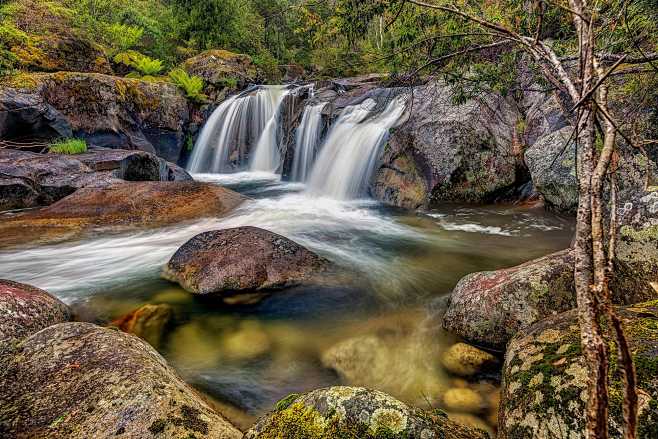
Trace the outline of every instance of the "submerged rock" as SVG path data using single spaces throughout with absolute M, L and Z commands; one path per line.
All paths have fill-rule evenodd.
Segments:
M 0 431 L 11 437 L 45 438 L 50 437 L 87 438 L 130 437 L 148 438 L 163 437 L 180 438 L 195 437 L 238 439 L 243 435 L 226 420 L 210 408 L 191 388 L 186 385 L 155 350 L 135 336 L 85 323 L 63 323 L 44 329 L 21 343 L 13 357 L 2 359 L 0 406 Z
M 66 322 L 71 319 L 71 311 L 69 307 L 48 293 L 32 286 L 11 281 L 0 279 L 0 356 L 8 355 L 23 339 L 43 329 L 56 324 Z
M 503 350 L 510 338 L 521 329 L 550 315 L 574 308 L 576 304 L 573 276 L 573 257 L 571 251 L 565 250 L 508 269 L 470 274 L 463 278 L 453 290 L 449 306 L 443 318 L 444 328 L 477 345 Z
M 587 399 L 588 370 L 581 350 L 579 325 L 576 311 L 572 310 L 543 320 L 522 331 L 509 343 L 503 373 L 502 401 L 500 406 L 499 437 L 504 439 L 531 437 L 539 439 L 559 437 L 584 438 L 585 406 Z M 658 437 L 658 388 L 656 377 L 658 366 L 658 302 L 654 301 L 617 309 L 622 318 L 630 344 L 636 368 L 640 410 L 639 415 L 638 438 L 646 439 Z M 610 377 L 610 414 L 609 418 L 610 438 L 621 438 L 622 420 L 622 385 L 619 374 L 614 373 L 614 359 Z M 612 360 L 616 355 L 616 346 L 610 341 L 609 351 Z
M 379 438 L 465 439 L 485 438 L 489 436 L 484 432 L 456 424 L 441 412 L 431 413 L 410 407 L 384 393 L 357 387 L 333 387 L 313 391 L 303 395 L 291 395 L 278 403 L 275 410 L 261 419 L 245 434 L 245 439 L 288 438 L 327 438 L 372 439 Z
M 481 371 L 485 368 L 497 362 L 496 357 L 487 352 L 462 342 L 453 345 L 444 352 L 441 357 L 441 363 L 445 369 L 454 374 L 462 376 L 469 376 L 474 375 Z
M 181 247 L 173 256 L 163 271 L 163 277 L 173 282 L 177 282 L 185 289 L 195 294 L 222 298 L 247 293 L 261 295 L 273 290 L 323 281 L 324 275 L 328 274 L 332 267 L 330 262 L 287 238 L 256 227 L 241 227 L 237 228 L 206 232 L 196 236 Z
M 453 388 L 448 390 L 442 395 L 443 403 L 446 410 L 467 413 L 476 413 L 481 411 L 486 405 L 482 397 L 474 390 L 467 388 Z
M 0 149 L 0 210 L 20 209 L 52 204 L 81 188 L 105 186 L 122 181 L 184 181 L 191 180 L 190 176 L 176 165 L 149 153 L 138 151 L 116 150 L 100 148 L 79 155 L 42 154 L 17 150 Z
M 215 217 L 227 213 L 239 205 L 245 199 L 235 192 L 210 184 L 195 182 L 123 182 L 111 186 L 99 188 L 86 187 L 50 206 L 42 209 L 12 216 L 0 222 L 0 245 L 12 245 L 37 241 L 42 242 L 56 241 L 80 236 L 95 230 L 106 229 L 121 231 L 164 226 L 211 216 Z
M 170 306 L 165 304 L 153 305 L 147 304 L 110 324 L 116 327 L 123 331 L 137 336 L 145 340 L 153 347 L 158 348 L 159 346 L 165 329 L 170 324 L 173 317 L 173 310 Z

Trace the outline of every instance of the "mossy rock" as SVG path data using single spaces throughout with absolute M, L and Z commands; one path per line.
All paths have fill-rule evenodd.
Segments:
M 205 51 L 185 61 L 182 66 L 189 74 L 201 77 L 207 85 L 217 91 L 225 88 L 232 89 L 237 89 L 246 87 L 247 85 L 259 82 L 261 75 L 251 58 L 247 55 L 234 53 L 226 50 L 215 49 Z
M 212 409 L 184 382 L 155 350 L 135 336 L 87 323 L 62 323 L 40 331 L 19 344 L 15 353 L 0 360 L 0 383 L 3 389 L 0 395 L 0 430 L 4 437 L 27 438 L 107 438 L 111 437 L 160 438 L 214 438 L 239 439 L 243 434 Z
M 313 391 L 303 395 L 292 395 L 284 399 L 277 404 L 276 410 L 260 419 L 245 435 L 245 439 L 301 438 L 308 439 L 404 439 L 416 438 L 429 439 L 472 439 L 489 437 L 485 432 L 456 424 L 440 411 L 432 413 L 412 408 L 384 393 L 357 387 L 342 387 L 338 386 Z
M 499 437 L 505 439 L 566 437 L 575 439 L 584 437 L 584 428 L 588 373 L 580 345 L 580 330 L 576 311 L 572 310 L 543 320 L 519 333 L 509 344 L 503 372 L 503 385 L 499 424 Z M 640 407 L 638 437 L 645 439 L 658 437 L 658 300 L 616 309 L 623 320 L 630 343 L 637 372 Z M 616 370 L 616 346 L 611 342 L 609 348 L 611 354 L 610 391 L 611 405 L 609 422 L 611 438 L 620 438 L 622 426 L 622 384 L 620 375 Z

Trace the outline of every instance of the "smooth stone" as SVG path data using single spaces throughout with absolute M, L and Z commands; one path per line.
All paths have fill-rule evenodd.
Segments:
M 479 372 L 486 366 L 496 363 L 496 358 L 491 354 L 482 350 L 465 343 L 456 343 L 446 350 L 441 357 L 441 364 L 451 373 L 462 376 L 470 376 Z
M 444 405 L 447 411 L 452 411 L 468 413 L 479 413 L 485 405 L 485 402 L 478 392 L 468 388 L 454 388 L 446 391 L 442 397 Z
M 146 341 L 155 348 L 159 347 L 166 328 L 171 322 L 173 317 L 173 310 L 170 306 L 161 304 L 157 305 L 147 304 L 115 321 L 110 324 L 117 327 L 124 332 L 136 335 Z

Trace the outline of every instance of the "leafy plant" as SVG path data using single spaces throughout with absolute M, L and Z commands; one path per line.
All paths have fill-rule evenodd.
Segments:
M 60 139 L 49 145 L 49 151 L 53 153 L 62 154 L 72 155 L 85 153 L 87 150 L 87 144 L 84 139 L 72 138 L 67 139 Z
M 110 41 L 113 48 L 118 51 L 126 51 L 136 46 L 139 42 L 144 34 L 144 30 L 139 27 L 116 23 L 112 23 L 105 28 L 106 38 Z
M 133 78 L 148 77 L 152 77 L 160 73 L 164 68 L 162 60 L 153 59 L 138 52 L 130 50 L 128 51 L 118 53 L 114 58 L 114 62 L 117 63 L 124 64 L 135 69 L 135 71 L 126 76 Z
M 201 77 L 190 75 L 182 68 L 177 68 L 169 72 L 169 76 L 174 84 L 175 84 L 185 92 L 187 97 L 195 101 L 200 102 L 206 101 L 207 97 L 203 94 L 204 82 Z

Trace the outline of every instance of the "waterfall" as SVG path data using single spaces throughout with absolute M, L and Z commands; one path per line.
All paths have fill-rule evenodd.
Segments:
M 373 112 L 377 104 L 373 99 L 367 99 L 361 104 L 345 108 L 331 129 L 311 172 L 308 191 L 313 194 L 329 196 L 338 199 L 349 199 L 357 197 L 363 193 L 369 182 L 378 157 L 380 148 L 387 136 L 390 129 L 400 120 L 406 109 L 406 100 L 401 97 L 394 97 L 383 111 L 377 114 Z
M 301 122 L 295 134 L 295 148 L 291 176 L 292 181 L 306 182 L 316 154 L 316 150 L 322 131 L 322 111 L 326 103 L 316 105 L 309 105 L 304 110 Z
M 270 138 L 270 132 L 274 132 L 274 143 L 276 139 L 278 107 L 287 93 L 283 86 L 263 86 L 251 92 L 230 97 L 217 108 L 206 123 L 195 145 L 187 170 L 192 173 L 218 173 L 229 172 L 235 169 L 234 163 L 239 167 L 245 166 L 244 159 L 256 139 L 260 139 L 258 145 L 262 143 L 264 137 Z
M 278 134 L 280 110 L 284 101 L 286 96 L 290 94 L 290 90 L 286 90 L 280 86 L 275 92 L 271 93 L 270 99 L 267 103 L 268 105 L 267 112 L 270 116 L 260 137 L 252 157 L 250 165 L 250 171 L 276 172 L 281 163 L 281 158 L 278 143 Z

